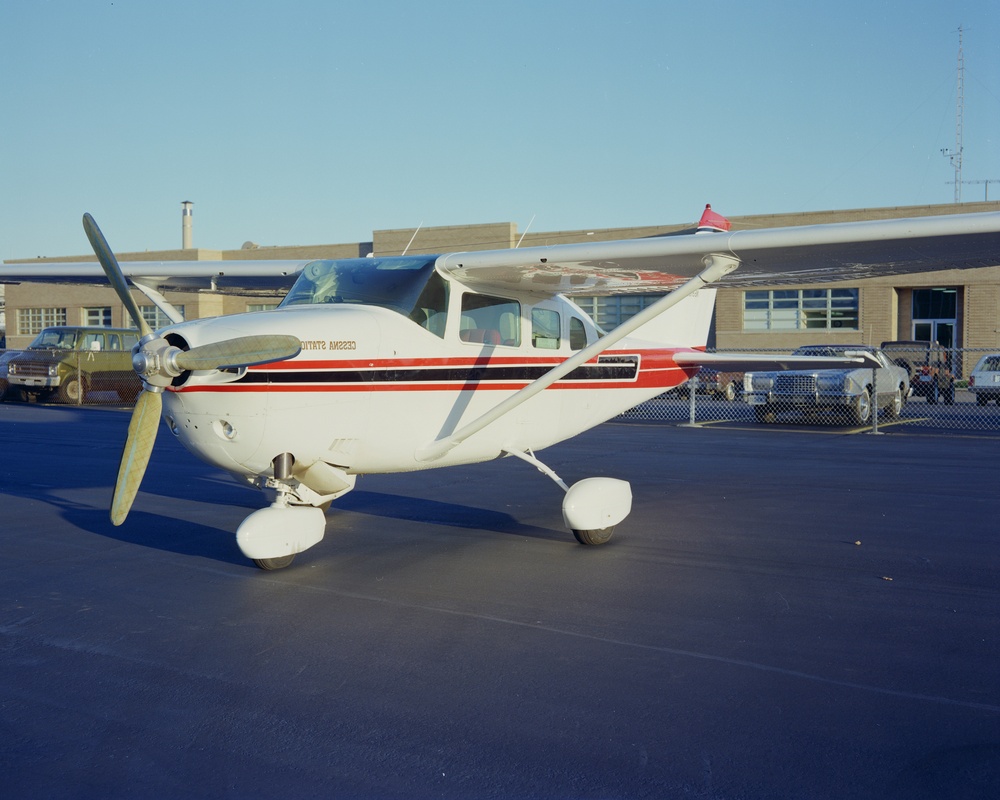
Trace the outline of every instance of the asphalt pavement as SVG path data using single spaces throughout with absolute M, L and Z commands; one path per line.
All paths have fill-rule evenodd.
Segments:
M 0 404 L 0 533 L 4 556 L 0 580 L 0 772 L 4 797 L 199 798 L 983 798 L 1000 796 L 1000 555 L 996 491 L 1000 446 L 996 437 L 849 434 L 838 430 L 703 427 L 632 423 L 609 424 L 539 454 L 569 482 L 600 474 L 627 479 L 633 486 L 634 511 L 607 545 L 583 548 L 562 527 L 559 487 L 517 459 L 393 476 L 367 476 L 329 512 L 326 539 L 283 571 L 261 572 L 239 554 L 233 532 L 264 499 L 188 455 L 163 428 L 131 516 L 116 529 L 106 515 L 129 415 L 123 411 Z

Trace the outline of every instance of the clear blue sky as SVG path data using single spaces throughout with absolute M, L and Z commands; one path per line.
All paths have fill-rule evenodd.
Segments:
M 964 179 L 1000 179 L 1000 4 L 995 0 L 806 3 L 794 2 L 461 2 L 141 0 L 1 0 L 0 7 L 0 259 L 88 253 L 80 217 L 91 211 L 118 252 L 180 247 L 180 201 L 195 201 L 194 245 L 229 250 L 250 239 L 264 246 L 367 241 L 373 229 L 510 221 L 537 231 L 695 221 L 704 202 L 729 215 L 952 202 L 954 172 L 941 150 L 955 147 L 958 26 L 965 26 Z M 984 185 L 965 185 L 962 199 L 982 199 Z

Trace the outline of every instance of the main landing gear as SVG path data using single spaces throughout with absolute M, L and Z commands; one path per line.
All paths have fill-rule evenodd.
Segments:
M 611 537 L 617 525 L 627 517 L 631 510 L 631 490 L 628 482 L 612 478 L 599 477 L 583 479 L 569 486 L 549 467 L 535 457 L 531 451 L 505 451 L 510 455 L 530 463 L 560 486 L 566 492 L 562 506 L 564 522 L 581 545 L 597 545 L 606 543 Z
M 354 486 L 354 477 L 328 465 L 318 463 L 293 477 L 294 458 L 285 452 L 272 461 L 274 477 L 261 477 L 252 482 L 260 488 L 273 493 L 274 499 L 270 506 L 256 511 L 243 520 L 237 531 L 237 542 L 243 554 L 264 570 L 282 569 L 290 565 L 296 555 L 321 541 L 325 532 L 325 510 L 333 499 L 344 494 Z M 580 544 L 592 546 L 608 542 L 616 527 L 631 511 L 631 489 L 628 482 L 611 478 L 587 478 L 569 486 L 549 467 L 537 459 L 531 451 L 505 451 L 532 465 L 549 477 L 565 491 L 562 507 L 564 521 Z

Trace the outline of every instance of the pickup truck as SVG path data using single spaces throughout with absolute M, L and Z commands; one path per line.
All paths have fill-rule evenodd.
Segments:
M 878 348 L 858 345 L 811 345 L 798 348 L 793 355 L 864 358 L 866 362 L 848 368 L 746 372 L 744 380 L 744 399 L 753 409 L 756 421 L 763 423 L 774 422 L 778 413 L 789 411 L 812 413 L 827 411 L 838 413 L 851 423 L 861 425 L 869 424 L 874 409 L 880 409 L 890 418 L 898 418 L 910 392 L 908 374 L 904 368 L 894 363 Z
M 925 397 L 926 403 L 935 404 L 939 399 L 947 405 L 953 404 L 955 400 L 955 378 L 950 350 L 935 343 L 926 341 L 905 340 L 881 342 L 881 348 L 890 359 L 908 371 L 912 397 Z

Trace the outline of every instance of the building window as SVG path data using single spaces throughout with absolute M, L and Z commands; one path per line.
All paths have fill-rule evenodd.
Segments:
M 631 294 L 627 295 L 616 295 L 574 298 L 575 302 L 591 317 L 598 327 L 605 331 L 610 331 L 664 296 L 660 294 Z
M 155 330 L 174 324 L 158 307 L 151 305 L 138 306 L 143 318 L 150 327 Z M 185 313 L 185 305 L 175 305 L 176 310 L 184 317 Z
M 84 308 L 84 324 L 89 327 L 111 327 L 112 322 L 111 317 L 112 312 L 111 307 L 98 307 L 94 308 Z
M 859 318 L 859 289 L 786 289 L 782 290 L 754 290 L 744 292 L 743 327 L 744 331 L 833 330 L 857 330 Z
M 17 312 L 17 329 L 18 335 L 36 335 L 44 328 L 54 326 L 63 326 L 67 324 L 67 315 L 66 308 L 19 308 Z
M 247 312 L 254 312 L 269 311 L 277 308 L 278 304 L 277 302 L 273 303 L 248 303 L 247 308 Z

